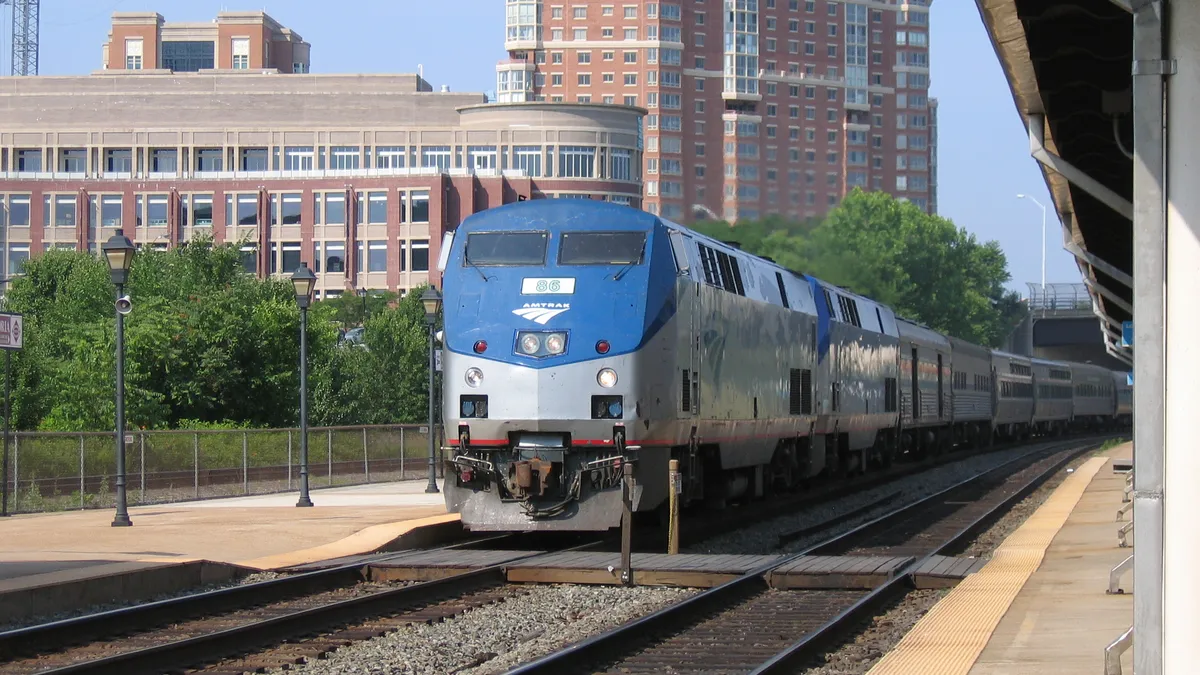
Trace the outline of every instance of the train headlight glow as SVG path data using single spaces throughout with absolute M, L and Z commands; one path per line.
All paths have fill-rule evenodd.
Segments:
M 617 375 L 613 369 L 605 368 L 599 371 L 597 375 L 597 381 L 602 387 L 611 388 L 617 383 Z
M 482 383 L 484 376 L 482 372 L 479 368 L 471 367 L 465 372 L 465 380 L 468 385 L 473 388 L 477 388 Z
M 540 341 L 537 335 L 531 334 L 526 334 L 521 338 L 520 347 L 523 352 L 530 355 L 534 354 L 540 349 Z
M 565 335 L 560 333 L 555 333 L 548 336 L 545 343 L 547 350 L 550 354 L 555 355 L 563 353 L 565 346 Z

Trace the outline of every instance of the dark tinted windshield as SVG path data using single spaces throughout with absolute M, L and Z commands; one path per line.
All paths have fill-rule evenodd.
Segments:
M 490 232 L 488 233 L 473 233 L 468 236 L 465 254 L 467 264 L 500 266 L 505 265 L 544 265 L 547 245 L 547 232 Z
M 613 265 L 640 264 L 643 258 L 646 233 L 642 232 L 566 232 L 562 235 L 558 264 L 563 265 Z

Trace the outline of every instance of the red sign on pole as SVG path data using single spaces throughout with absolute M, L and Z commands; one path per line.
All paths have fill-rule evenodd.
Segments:
M 5 313 L 0 313 L 0 349 L 9 350 L 19 350 L 23 348 L 24 331 L 23 330 L 23 315 L 19 314 Z

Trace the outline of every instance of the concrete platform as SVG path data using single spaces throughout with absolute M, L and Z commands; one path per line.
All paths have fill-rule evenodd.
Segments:
M 170 592 L 259 570 L 279 569 L 327 559 L 413 545 L 426 545 L 462 531 L 457 514 L 446 514 L 442 494 L 425 494 L 426 481 L 405 482 L 312 490 L 313 508 L 296 508 L 297 493 L 243 497 L 130 508 L 133 528 L 112 528 L 113 510 L 82 511 L 18 515 L 0 521 L 0 608 L 7 601 L 21 606 L 24 591 L 62 586 L 104 586 L 107 590 L 97 596 L 93 591 L 73 593 L 79 604 L 129 596 L 141 580 L 156 592 Z M 70 608 L 66 601 L 55 603 L 53 611 Z M 164 574 L 175 581 L 148 582 Z
M 1113 472 L 1114 458 L 1121 465 L 1132 455 L 1128 443 L 1091 458 L 1065 480 L 1024 525 L 1006 539 L 987 564 L 966 579 L 937 604 L 888 655 L 871 669 L 868 675 L 891 675 L 935 672 L 941 675 L 1094 675 L 1104 672 L 1104 647 L 1132 625 L 1132 595 L 1107 595 L 1109 571 L 1133 552 L 1131 548 L 1118 547 L 1116 513 L 1121 504 L 1126 474 Z M 1123 659 L 1124 673 L 1132 672 L 1131 651 Z M 1130 574 L 1120 584 L 1129 592 L 1133 582 Z

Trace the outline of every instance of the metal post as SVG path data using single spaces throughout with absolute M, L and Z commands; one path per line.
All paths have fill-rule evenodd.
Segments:
M 405 430 L 404 427 L 400 427 L 400 478 L 402 481 L 405 477 L 406 465 Z
M 434 338 L 434 321 L 429 321 L 428 329 L 429 359 L 428 404 L 428 416 L 429 424 L 427 436 L 428 440 L 428 484 L 425 493 L 435 493 L 439 492 L 436 480 L 436 462 L 434 416 L 434 387 L 435 365 Z
M 0 497 L 0 516 L 8 517 L 8 471 L 10 436 L 10 372 L 11 354 L 10 350 L 5 350 L 5 384 L 4 407 L 3 454 L 3 480 L 1 481 L 3 493 Z
M 146 481 L 145 476 L 145 434 L 144 432 L 139 436 L 140 458 L 140 502 L 144 504 L 145 500 Z
M 623 584 L 632 585 L 631 551 L 632 543 L 632 503 L 633 481 L 633 466 L 626 460 L 623 464 L 623 507 L 621 524 L 622 528 L 621 537 L 621 560 L 622 570 L 621 579 Z
M 370 483 L 369 458 L 368 445 L 367 430 L 365 425 L 362 430 L 364 458 L 364 467 L 365 479 L 367 483 Z
M 243 431 L 243 444 L 242 442 L 243 450 L 243 484 L 244 494 L 249 494 L 248 481 L 248 443 L 247 432 Z
M 1136 643 L 1133 637 L 1134 627 L 1131 626 L 1126 632 L 1107 646 L 1105 650 L 1104 663 L 1104 675 L 1122 675 L 1121 655 Z
M 85 482 L 85 438 L 82 433 L 80 436 L 79 453 L 80 483 L 80 508 L 84 509 L 86 505 L 85 496 L 86 485 Z
M 194 474 L 194 494 L 195 498 L 199 499 L 199 450 L 198 433 L 194 433 L 193 436 Z
M 327 429 L 327 484 L 332 486 L 333 482 L 332 457 L 332 429 Z
M 1169 228 L 1186 229 L 1195 190 L 1192 184 L 1195 168 L 1191 160 L 1196 135 L 1185 128 L 1193 123 L 1195 91 L 1176 91 L 1175 84 L 1190 79 L 1174 75 L 1168 103 L 1174 114 L 1164 109 L 1166 53 L 1171 53 L 1194 71 L 1197 57 L 1193 31 L 1198 27 L 1193 3 L 1172 3 L 1171 8 L 1191 17 L 1181 24 L 1171 18 L 1171 48 L 1165 48 L 1164 2 L 1141 2 L 1133 17 L 1133 62 L 1149 66 L 1133 70 L 1131 112 L 1135 158 L 1133 162 L 1133 277 L 1135 362 L 1134 367 L 1134 513 L 1138 539 L 1133 572 L 1133 628 L 1140 637 L 1134 645 L 1133 668 L 1138 675 L 1163 675 L 1171 641 L 1165 630 L 1165 605 L 1175 599 L 1182 602 L 1185 613 L 1195 608 L 1194 582 L 1185 571 L 1175 577 L 1169 593 L 1164 593 L 1166 548 L 1182 551 L 1193 537 L 1190 521 L 1180 531 L 1177 543 L 1170 547 L 1165 536 L 1164 466 L 1168 452 L 1181 462 L 1170 472 L 1182 479 L 1188 469 L 1192 433 L 1186 433 L 1168 447 L 1166 344 L 1169 334 L 1183 336 L 1191 303 L 1179 274 L 1195 262 L 1184 258 L 1193 247 L 1180 247 L 1176 259 L 1182 264 L 1168 272 L 1167 239 Z M 1192 415 L 1188 365 L 1182 363 L 1173 370 L 1184 375 L 1179 383 L 1178 412 L 1185 417 Z M 1176 634 L 1176 648 L 1189 652 L 1175 672 L 1188 670 L 1196 633 L 1184 628 Z M 1167 298 L 1169 276 L 1181 284 L 1174 304 Z M 1192 519 L 1186 496 L 1175 513 L 1186 522 Z M 1168 226 L 1167 196 L 1182 209 Z M 1177 118 L 1184 126 L 1168 136 L 1164 128 L 1168 118 Z M 1192 348 L 1186 341 L 1177 343 L 1180 355 Z M 1170 306 L 1177 306 L 1183 311 L 1167 314 Z M 1182 496 L 1195 491 L 1184 484 Z M 1178 174 L 1178 184 L 1169 179 L 1170 174 Z M 1166 143 L 1175 146 L 1168 153 Z
M 679 554 L 679 512 L 678 497 L 681 487 L 681 478 L 679 472 L 679 460 L 671 459 L 669 463 L 669 521 L 668 544 L 668 554 Z
M 288 452 L 287 469 L 287 488 L 290 492 L 292 485 L 292 465 L 293 457 L 292 434 L 290 430 L 288 430 L 288 443 L 287 448 Z
M 126 487 L 124 385 L 124 334 L 123 315 L 118 308 L 116 312 L 116 417 L 117 473 L 116 480 L 117 500 L 115 517 L 112 523 L 112 527 L 127 527 L 133 525 L 128 513 Z M 116 284 L 116 297 L 118 301 L 122 296 L 123 285 Z
M 309 472 L 307 402 L 307 309 L 301 306 L 300 313 L 300 456 L 300 496 L 296 507 L 313 507 L 309 492 Z

